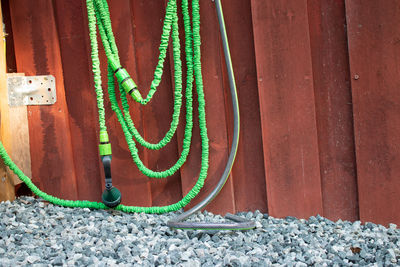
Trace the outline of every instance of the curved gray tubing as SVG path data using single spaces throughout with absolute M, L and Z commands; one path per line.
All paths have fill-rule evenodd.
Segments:
M 194 207 L 171 220 L 167 224 L 170 228 L 189 229 L 208 229 L 223 230 L 221 229 L 230 230 L 242 230 L 255 228 L 255 222 L 247 220 L 235 215 L 227 214 L 225 217 L 235 222 L 216 223 L 206 222 L 186 222 L 184 220 L 193 214 L 199 211 L 210 203 L 218 194 L 223 187 L 227 180 L 231 171 L 235 158 L 238 147 L 240 125 L 239 108 L 238 100 L 235 81 L 232 64 L 229 47 L 225 25 L 223 13 L 220 0 L 215 0 L 220 29 L 225 57 L 225 61 L 228 73 L 231 96 L 233 107 L 234 122 L 233 139 L 231 149 L 225 169 L 218 183 L 211 193 L 207 197 Z

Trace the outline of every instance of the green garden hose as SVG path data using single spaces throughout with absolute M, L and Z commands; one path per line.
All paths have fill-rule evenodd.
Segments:
M 181 98 L 178 92 L 182 89 L 179 31 L 176 0 L 170 0 L 167 5 L 166 13 L 161 41 L 159 61 L 156 68 L 155 77 L 148 95 L 145 99 L 141 98 L 135 82 L 124 82 L 132 80 L 127 72 L 119 63 L 118 52 L 112 32 L 110 17 L 106 0 L 87 0 L 90 36 L 92 47 L 92 59 L 95 81 L 101 80 L 97 46 L 92 44 L 97 42 L 95 22 L 96 18 L 102 42 L 109 62 L 108 73 L 108 91 L 112 109 L 116 114 L 126 138 L 133 160 L 137 165 L 139 170 L 148 177 L 162 178 L 173 175 L 185 162 L 189 152 L 193 125 L 192 118 L 192 93 L 193 71 L 196 77 L 196 86 L 199 104 L 199 122 L 202 141 L 202 160 L 199 178 L 193 189 L 184 198 L 182 204 L 186 205 L 200 190 L 207 175 L 208 165 L 208 140 L 205 119 L 205 108 L 203 86 L 201 74 L 200 47 L 200 23 L 199 4 L 198 0 L 192 2 L 193 27 L 191 27 L 188 4 L 188 0 L 182 0 L 182 11 L 184 15 L 184 25 L 186 34 L 185 47 L 187 54 L 187 73 L 186 107 L 187 111 L 186 122 L 182 153 L 177 162 L 169 169 L 159 172 L 148 169 L 142 162 L 139 157 L 134 138 L 140 142 L 144 138 L 138 137 L 130 116 L 126 98 L 126 94 L 130 94 L 139 103 L 146 104 L 150 101 L 161 79 L 163 62 L 165 57 L 165 51 L 168 39 L 168 35 L 172 27 L 172 39 L 175 70 L 175 103 L 174 113 L 181 108 Z M 102 158 L 111 155 L 111 150 L 106 129 L 100 132 L 100 154 Z M 118 105 L 114 82 L 114 73 L 118 81 L 124 113 Z M 111 185 L 111 178 L 103 195 L 111 196 L 104 203 L 114 202 L 113 194 L 109 194 L 108 190 L 114 190 Z M 179 113 L 173 120 L 169 133 L 174 133 L 177 125 L 173 123 L 179 119 Z M 102 102 L 103 95 L 97 93 L 98 104 Z M 99 112 L 100 126 L 104 121 Z M 106 150 L 101 149 L 106 145 L 110 148 Z M 170 141 L 165 138 L 159 143 Z M 102 140 L 102 133 L 107 139 Z M 114 197 L 119 198 L 119 193 Z M 131 94 L 136 91 L 135 95 Z M 102 85 L 94 83 L 98 86 Z
M 185 34 L 185 47 L 187 71 L 186 92 L 186 122 L 182 152 L 176 163 L 168 169 L 160 172 L 153 171 L 147 168 L 140 159 L 135 141 L 149 149 L 161 149 L 171 140 L 177 129 L 182 103 L 182 68 L 176 0 L 169 0 L 167 5 L 160 46 L 159 61 L 155 69 L 154 78 L 147 96 L 143 99 L 137 86 L 126 70 L 121 66 L 117 48 L 112 30 L 107 0 L 87 0 L 90 41 L 92 49 L 91 55 L 93 67 L 95 89 L 99 114 L 100 143 L 99 152 L 104 166 L 106 179 L 106 190 L 103 194 L 103 202 L 108 205 L 98 202 L 65 200 L 47 194 L 35 186 L 32 182 L 14 163 L 10 158 L 0 141 L 0 155 L 3 159 L 5 164 L 38 196 L 48 201 L 61 206 L 103 209 L 110 207 L 126 212 L 165 213 L 183 208 L 198 194 L 203 185 L 207 175 L 209 150 L 205 114 L 205 106 L 201 68 L 199 0 L 192 0 L 192 26 L 190 20 L 188 0 L 182 0 L 182 6 Z M 173 175 L 185 162 L 190 149 L 193 125 L 193 101 L 192 97 L 193 81 L 195 81 L 198 98 L 199 121 L 202 151 L 200 172 L 199 177 L 195 185 L 183 199 L 174 204 L 157 207 L 145 207 L 127 206 L 120 204 L 121 193 L 112 186 L 111 171 L 111 147 L 107 131 L 98 49 L 96 25 L 97 25 L 108 61 L 108 92 L 112 110 L 116 113 L 127 141 L 133 160 L 137 165 L 139 170 L 149 177 L 162 178 Z M 170 34 L 172 38 L 175 86 L 174 99 L 174 111 L 172 117 L 171 127 L 160 141 L 154 144 L 147 142 L 139 133 L 135 127 L 129 113 L 129 106 L 126 94 L 130 95 L 136 102 L 145 105 L 150 102 L 161 80 Z M 254 228 L 254 223 L 232 215 L 226 217 L 237 222 L 218 224 L 185 222 L 181 221 L 205 206 L 217 195 L 224 185 L 229 174 L 236 154 L 239 134 L 239 117 L 237 96 L 221 6 L 219 0 L 216 1 L 217 8 L 231 90 L 234 109 L 234 139 L 226 168 L 216 188 L 201 202 L 192 209 L 168 223 L 169 227 L 180 228 L 211 229 L 249 229 Z M 115 77 L 118 81 L 122 110 L 118 105 L 115 87 Z
M 105 119 L 103 93 L 101 86 L 100 65 L 96 33 L 96 20 L 109 63 L 108 84 L 108 90 L 112 108 L 115 112 L 125 134 L 133 158 L 140 170 L 150 176 L 159 178 L 171 175 L 183 164 L 186 158 L 181 156 L 174 168 L 161 172 L 155 172 L 146 168 L 140 160 L 135 143 L 132 139 L 136 134 L 131 132 L 123 113 L 119 107 L 116 99 L 113 73 L 121 68 L 111 27 L 107 0 L 87 0 L 87 4 L 92 51 L 91 55 L 92 59 L 96 94 L 99 111 L 100 141 L 99 151 L 102 157 L 111 155 L 111 147 L 109 143 Z M 199 178 L 193 188 L 178 202 L 166 206 L 144 207 L 119 205 L 114 208 L 125 212 L 165 213 L 178 210 L 184 207 L 197 195 L 204 184 L 209 165 L 208 160 L 209 149 L 205 115 L 205 106 L 202 77 L 201 72 L 199 0 L 192 0 L 192 9 L 193 25 L 191 27 L 188 4 L 188 0 L 183 0 L 182 5 L 185 21 L 185 32 L 193 32 L 186 39 L 185 49 L 187 53 L 186 57 L 194 57 L 187 60 L 188 70 L 187 80 L 192 82 L 187 83 L 190 89 L 193 79 L 193 72 L 196 77 L 196 87 L 198 98 L 199 121 L 202 151 L 202 158 Z M 42 191 L 16 166 L 7 153 L 2 143 L 0 143 L 0 155 L 3 159 L 5 164 L 31 189 L 34 194 L 59 206 L 104 209 L 108 208 L 104 203 L 88 201 L 77 201 L 61 199 L 50 195 Z M 137 100 L 142 104 L 147 104 L 152 98 L 161 79 L 163 57 L 165 58 L 162 45 L 168 43 L 168 27 L 174 28 L 178 33 L 178 22 L 176 0 L 170 0 L 168 4 L 160 49 L 159 63 L 156 68 L 154 81 L 146 98 L 140 99 L 135 94 Z M 184 147 L 190 148 L 192 122 L 188 121 L 185 128 Z M 186 95 L 187 115 L 190 119 L 192 110 L 191 106 L 192 102 L 190 98 L 191 91 Z M 180 49 L 174 46 L 174 59 L 179 60 L 175 53 Z M 172 34 L 172 38 L 177 38 L 179 34 Z M 175 45 L 179 45 L 179 40 L 175 40 Z M 122 85 L 124 93 L 129 93 Z M 182 79 L 175 79 L 177 83 Z M 119 84 L 124 83 L 119 80 Z

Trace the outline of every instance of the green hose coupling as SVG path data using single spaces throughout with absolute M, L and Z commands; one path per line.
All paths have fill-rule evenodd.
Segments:
M 109 139 L 107 131 L 101 130 L 100 133 L 100 137 L 99 152 L 100 156 L 112 155 L 111 145 L 109 141 Z
M 120 67 L 115 71 L 115 75 L 119 83 L 125 91 L 128 94 L 137 102 L 141 102 L 142 98 L 140 93 L 137 88 L 137 86 L 126 70 L 125 68 Z
M 109 60 L 111 68 L 112 68 L 117 79 L 119 84 L 121 85 L 125 92 L 131 96 L 135 101 L 140 103 L 143 100 L 141 95 L 138 89 L 137 90 L 137 86 L 125 68 L 124 68 L 118 64 L 113 60 Z

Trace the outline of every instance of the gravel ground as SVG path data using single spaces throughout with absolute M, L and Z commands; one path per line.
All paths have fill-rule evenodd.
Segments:
M 222 232 L 191 230 L 173 230 L 167 227 L 166 222 L 175 214 L 159 215 L 135 214 L 126 214 L 114 211 L 102 211 L 83 209 L 62 208 L 28 197 L 23 197 L 13 202 L 4 202 L 0 204 L 0 266 L 32 265 L 37 266 L 116 266 L 233 266 L 365 266 L 400 266 L 400 230 L 392 223 L 389 228 L 370 223 L 363 225 L 358 222 L 351 223 L 339 221 L 335 223 L 320 216 L 312 217 L 307 220 L 301 220 L 291 217 L 284 219 L 275 219 L 259 212 L 238 214 L 256 220 L 257 229 L 243 232 L 227 231 Z M 223 219 L 208 212 L 198 215 L 192 220 L 203 220 L 218 221 Z

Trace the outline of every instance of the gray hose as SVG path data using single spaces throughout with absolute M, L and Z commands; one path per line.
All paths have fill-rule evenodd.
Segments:
M 170 228 L 189 229 L 204 229 L 227 230 L 243 230 L 255 228 L 255 224 L 253 221 L 249 221 L 238 216 L 227 213 L 225 217 L 235 222 L 216 223 L 206 222 L 195 222 L 183 221 L 188 217 L 199 211 L 210 203 L 218 194 L 223 187 L 227 180 L 231 171 L 234 162 L 238 147 L 240 126 L 239 106 L 238 101 L 236 86 L 232 64 L 223 13 L 220 0 L 215 0 L 223 46 L 230 87 L 231 97 L 233 108 L 234 127 L 233 132 L 233 138 L 230 152 L 225 169 L 218 183 L 209 195 L 207 195 L 205 199 L 189 210 L 170 220 L 167 224 Z

